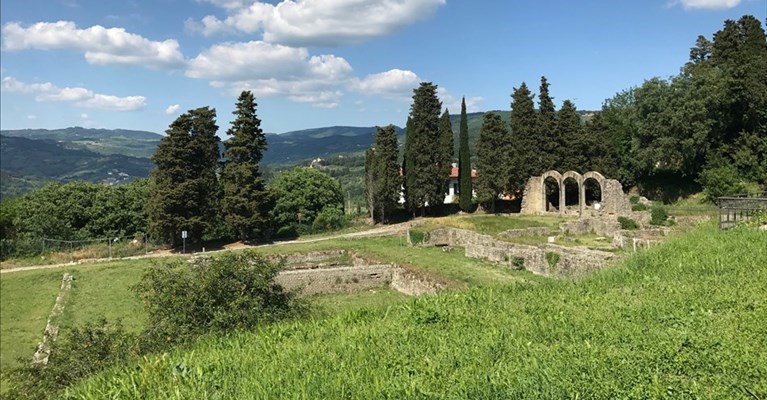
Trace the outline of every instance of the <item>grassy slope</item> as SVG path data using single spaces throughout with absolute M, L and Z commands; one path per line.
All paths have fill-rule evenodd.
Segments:
M 714 398 L 763 398 L 767 393 L 767 303 L 764 290 L 767 286 L 767 236 L 757 231 L 719 232 L 710 224 L 626 260 L 622 266 L 576 280 L 549 280 L 539 284 L 475 289 L 410 300 L 395 308 L 347 313 L 333 318 L 282 324 L 228 337 L 209 337 L 190 350 L 181 350 L 105 373 L 84 382 L 69 393 L 74 398 L 351 398 L 669 398 L 697 397 Z

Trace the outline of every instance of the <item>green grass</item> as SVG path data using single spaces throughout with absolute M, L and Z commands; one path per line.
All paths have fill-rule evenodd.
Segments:
M 0 275 L 0 369 L 4 370 L 9 367 L 16 364 L 18 357 L 31 358 L 37 345 L 42 338 L 47 319 L 52 309 L 59 291 L 64 271 L 41 270 Z
M 463 215 L 459 216 L 451 216 L 439 218 L 425 219 L 418 224 L 418 229 L 429 230 L 445 227 L 450 227 L 471 230 L 484 234 L 495 236 L 504 231 L 511 229 L 521 229 L 535 227 L 548 227 L 555 230 L 559 228 L 560 223 L 567 220 L 557 216 L 490 215 L 489 215 Z
M 711 223 L 626 259 L 621 266 L 578 279 L 542 281 L 535 285 L 514 285 L 479 288 L 408 300 L 395 308 L 353 311 L 330 318 L 278 324 L 253 332 L 206 338 L 190 349 L 181 349 L 116 368 L 82 382 L 66 394 L 70 398 L 315 398 L 319 399 L 426 398 L 454 399 L 475 398 L 765 398 L 767 394 L 767 273 L 767 238 L 764 233 L 743 229 L 721 232 Z
M 363 309 L 370 309 L 390 307 L 407 301 L 410 297 L 388 287 L 374 289 L 351 293 L 327 294 L 316 295 L 308 298 L 308 299 L 320 315 L 330 315 L 337 314 L 349 311 L 355 311 Z

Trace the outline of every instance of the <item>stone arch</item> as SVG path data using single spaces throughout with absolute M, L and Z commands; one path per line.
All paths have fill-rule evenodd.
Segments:
M 559 198 L 557 199 L 556 204 L 557 209 L 560 213 L 562 210 L 561 204 L 562 182 L 562 175 L 558 171 L 554 170 L 550 170 L 542 174 L 540 178 L 541 190 L 542 207 L 542 211 L 547 212 L 554 211 L 549 209 L 550 202 L 548 196 L 546 182 L 548 180 L 553 180 L 556 185 Z
M 566 171 L 562 176 L 562 180 L 560 190 L 560 209 L 564 212 L 566 212 L 568 206 L 575 206 L 580 214 L 583 204 L 581 200 L 581 193 L 583 185 L 583 179 L 581 174 L 575 171 Z
M 582 174 L 582 181 L 580 197 L 580 201 L 582 209 L 592 205 L 595 200 L 593 197 L 598 197 L 598 201 L 600 202 L 600 208 L 604 198 L 603 192 L 604 193 L 606 178 L 601 173 L 594 171 L 590 171 Z M 587 197 L 588 187 L 592 181 L 595 182 L 598 187 L 598 196 L 593 195 Z

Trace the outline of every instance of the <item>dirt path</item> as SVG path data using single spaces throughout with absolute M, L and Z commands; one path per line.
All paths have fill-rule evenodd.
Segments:
M 403 223 L 388 225 L 377 227 L 363 231 L 350 233 L 333 235 L 307 239 L 300 239 L 270 243 L 252 246 L 242 244 L 231 248 L 204 252 L 208 254 L 247 248 L 255 248 L 287 245 L 318 242 L 339 239 L 350 239 L 400 234 L 404 234 L 416 221 L 409 221 Z M 76 265 L 92 264 L 111 261 L 144 259 L 149 258 L 158 258 L 172 256 L 179 256 L 180 254 L 167 251 L 161 251 L 144 255 L 112 259 L 107 258 L 99 259 L 87 259 L 69 263 L 44 265 L 29 266 L 5 269 L 0 269 L 0 274 L 10 273 L 24 271 L 46 269 L 52 269 Z M 188 253 L 187 255 L 200 254 L 198 253 Z

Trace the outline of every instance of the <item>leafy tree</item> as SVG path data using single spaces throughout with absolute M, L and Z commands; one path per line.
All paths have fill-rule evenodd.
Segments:
M 224 164 L 221 180 L 223 190 L 222 209 L 226 223 L 240 240 L 261 239 L 268 239 L 271 233 L 271 225 L 270 212 L 274 205 L 274 201 L 266 189 L 264 180 L 259 165 L 267 146 L 266 138 L 260 126 L 261 121 L 256 114 L 257 105 L 251 91 L 243 91 L 240 95 L 233 113 L 236 117 L 227 133 L 231 137 L 224 142 Z
M 311 168 L 299 167 L 286 171 L 279 175 L 270 183 L 269 187 L 276 197 L 276 203 L 274 209 L 274 218 L 278 228 L 282 229 L 283 233 L 294 232 L 298 233 L 307 232 L 312 225 L 317 214 L 325 207 L 334 207 L 343 210 L 344 199 L 340 183 L 328 175 Z
M 459 142 L 459 160 L 458 164 L 459 172 L 459 185 L 460 189 L 459 198 L 459 203 L 461 210 L 467 212 L 471 210 L 472 204 L 472 195 L 473 191 L 471 173 L 471 163 L 469 143 L 468 122 L 466 111 L 465 96 L 462 100 L 460 121 Z
M 509 139 L 509 135 L 500 116 L 494 113 L 486 113 L 483 118 L 483 123 L 477 143 L 477 195 L 479 201 L 489 207 L 491 212 L 495 213 L 495 204 L 500 195 L 507 189 L 510 164 L 509 156 L 511 144 Z
M 537 116 L 534 109 L 534 96 L 523 81 L 519 88 L 515 88 L 512 96 L 511 109 L 511 139 L 512 149 L 511 166 L 509 178 L 509 189 L 513 192 L 521 192 L 524 188 L 528 179 L 532 176 L 539 175 L 546 169 L 538 155 L 542 150 L 538 145 L 536 137 Z
M 540 150 L 538 154 L 541 160 L 541 165 L 544 170 L 548 170 L 557 168 L 556 161 L 556 154 L 559 149 L 559 144 L 557 141 L 556 131 L 557 115 L 554 103 L 549 91 L 549 84 L 545 76 L 542 76 L 538 95 L 539 107 L 537 118 L 537 136 L 541 142 Z
M 582 168 L 582 172 L 591 171 L 597 171 L 608 177 L 613 178 L 619 176 L 619 158 L 612 143 L 608 125 L 605 122 L 600 111 L 591 120 L 587 122 L 583 129 L 585 135 L 583 142 L 584 147 L 582 151 L 585 156 L 586 163 Z
M 584 168 L 587 163 L 584 152 L 585 148 L 583 141 L 584 136 L 580 118 L 573 103 L 569 100 L 565 100 L 558 114 L 557 133 L 558 144 L 557 159 L 557 164 L 562 171 L 573 170 L 584 172 Z
M 398 145 L 395 127 L 392 125 L 382 128 L 378 127 L 375 136 L 375 151 L 373 171 L 374 171 L 373 187 L 374 195 L 374 204 L 377 210 L 374 214 L 374 221 L 388 222 L 388 217 L 392 211 L 396 208 L 399 198 L 401 185 L 401 179 L 399 175 L 398 152 Z
M 219 158 L 217 129 L 215 108 L 204 107 L 191 110 L 177 118 L 166 131 L 167 136 L 162 139 L 153 157 L 156 166 L 152 173 L 152 193 L 148 206 L 150 230 L 160 239 L 175 246 L 181 242 L 180 234 L 181 230 L 188 230 L 191 240 L 199 241 L 215 216 L 219 197 L 219 190 L 216 174 Z
M 423 82 L 414 92 L 410 115 L 413 131 L 408 155 L 413 158 L 413 165 L 406 173 L 414 175 L 407 180 L 412 184 L 408 188 L 409 195 L 412 199 L 414 207 L 421 207 L 423 216 L 425 213 L 425 205 L 435 206 L 441 204 L 444 200 L 445 183 L 448 177 L 445 172 L 440 161 L 443 154 L 438 148 L 435 152 L 435 145 L 441 143 L 439 126 L 441 103 L 437 96 L 437 86 L 429 82 Z

